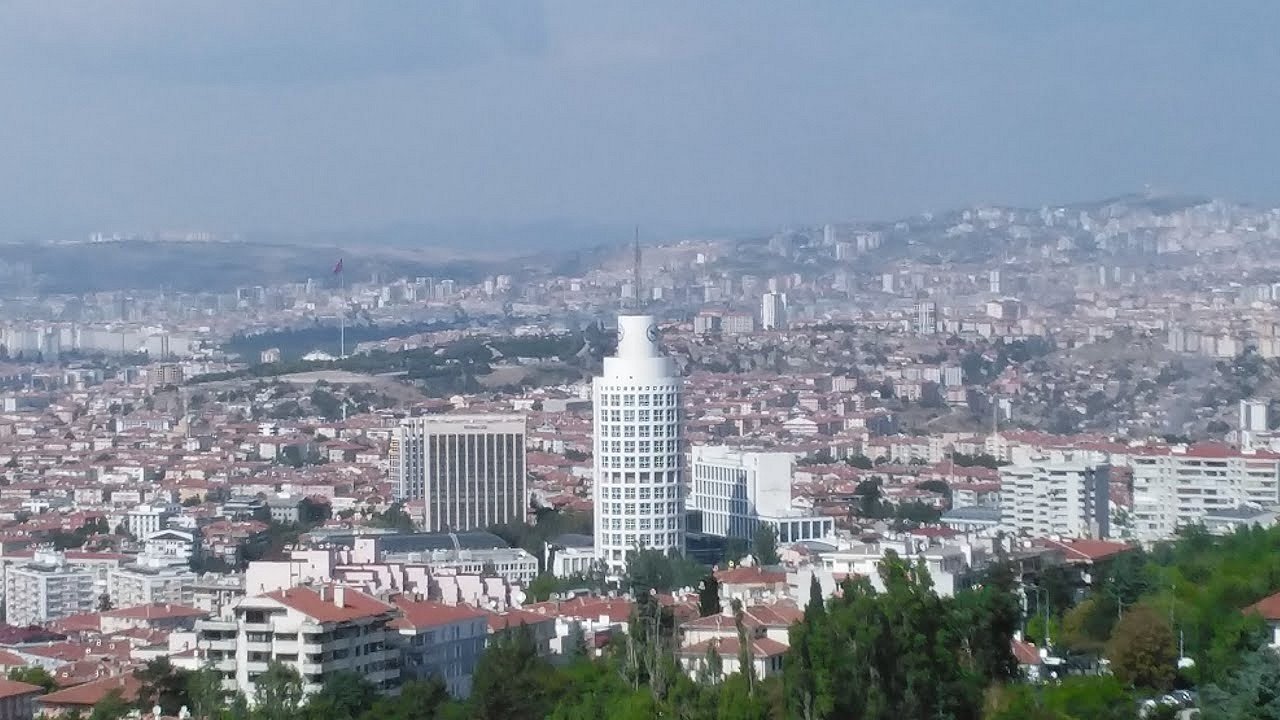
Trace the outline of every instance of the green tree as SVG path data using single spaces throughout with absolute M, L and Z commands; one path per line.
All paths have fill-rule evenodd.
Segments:
M 470 707 L 473 720 L 543 720 L 553 707 L 555 673 L 551 665 L 538 654 L 531 629 L 525 625 L 503 631 L 495 636 L 477 666 L 474 676 Z
M 778 539 L 776 531 L 772 525 L 761 523 L 757 528 L 753 536 L 752 555 L 757 565 L 768 566 L 778 565 L 781 561 L 778 552 Z
M 10 670 L 7 675 L 8 679 L 40 686 L 46 694 L 52 692 L 58 688 L 58 684 L 55 678 L 46 670 L 42 667 L 34 665 L 22 667 L 17 667 Z
M 722 610 L 720 595 L 720 584 L 713 573 L 708 573 L 698 585 L 698 600 L 699 614 L 702 618 L 720 614 Z
M 222 686 L 222 673 L 208 665 L 187 675 L 186 682 L 187 686 L 186 690 L 190 703 L 189 710 L 197 720 L 210 720 L 217 717 L 226 703 L 226 693 Z
M 365 713 L 361 716 L 361 720 L 434 720 L 445 717 L 445 711 L 454 706 L 443 680 L 437 677 L 433 677 L 427 680 L 415 680 L 407 682 L 402 686 L 398 695 L 379 697 Z
M 1280 655 L 1268 648 L 1247 654 L 1240 666 L 1219 684 L 1209 684 L 1202 689 L 1201 717 L 1205 720 L 1280 720 Z
M 362 676 L 350 671 L 341 671 L 330 674 L 325 680 L 320 690 L 308 699 L 305 715 L 315 720 L 356 720 L 373 704 L 378 695 L 377 688 Z
M 254 717 L 258 720 L 294 720 L 303 700 L 303 687 L 302 680 L 296 669 L 277 660 L 273 660 L 268 665 L 266 671 L 259 676 L 254 684 Z
M 1174 637 L 1166 617 L 1162 614 L 1145 605 L 1138 605 L 1125 614 L 1117 624 L 1113 635 L 1108 645 L 1108 653 L 1113 674 L 1121 681 L 1133 687 L 1163 691 L 1170 688 L 1176 675 L 1177 654 Z
M 119 720 L 129 714 L 133 709 L 128 702 L 124 700 L 121 691 L 117 688 L 113 688 L 95 705 L 89 715 L 87 720 Z
M 134 677 L 140 681 L 137 702 L 137 707 L 144 712 L 148 712 L 155 706 L 159 706 L 165 714 L 175 716 L 182 707 L 190 707 L 191 701 L 188 692 L 188 684 L 187 671 L 173 667 L 167 657 L 161 657 L 147 662 L 143 667 L 134 671 Z

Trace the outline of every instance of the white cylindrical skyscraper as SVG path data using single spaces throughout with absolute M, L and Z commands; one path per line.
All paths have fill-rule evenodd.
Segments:
M 625 571 L 627 553 L 639 549 L 684 550 L 685 536 L 681 442 L 681 380 L 674 362 L 660 353 L 657 327 L 651 315 L 625 315 L 618 318 L 619 337 L 616 356 L 604 359 L 603 375 L 593 380 L 594 482 L 594 537 L 596 558 L 606 564 L 611 574 Z

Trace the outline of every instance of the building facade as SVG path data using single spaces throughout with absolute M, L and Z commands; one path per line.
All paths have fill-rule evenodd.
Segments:
M 526 467 L 526 419 L 519 415 L 442 415 L 411 418 L 402 421 L 393 435 L 391 460 L 397 495 L 401 500 L 422 499 L 424 503 L 423 527 L 430 532 L 464 531 L 524 520 L 528 502 Z
M 781 330 L 787 328 L 787 298 L 785 293 L 775 292 L 769 292 L 762 295 L 761 310 L 761 330 Z
M 192 605 L 194 601 L 194 589 L 198 576 L 186 566 L 172 564 L 167 558 L 139 556 L 135 563 L 111 569 L 108 581 L 108 597 L 113 607 L 130 607 L 139 605 L 162 604 Z
M 790 453 L 749 451 L 731 447 L 698 445 L 692 448 L 692 491 L 688 508 L 700 512 L 703 533 L 720 537 L 751 540 L 761 525 L 772 526 L 780 543 L 828 537 L 834 530 L 834 520 L 793 509 L 791 502 L 791 487 L 794 458 Z
M 318 691 L 328 677 L 337 672 L 353 672 L 365 678 L 381 691 L 394 691 L 400 684 L 398 633 L 390 625 L 397 613 L 394 607 L 348 587 L 327 585 L 316 588 L 294 587 L 238 601 L 223 618 L 196 622 L 198 666 L 208 664 L 222 674 L 224 690 L 242 693 L 252 701 L 255 683 L 273 660 L 294 667 L 301 677 L 306 697 Z
M 470 695 L 475 668 L 484 650 L 488 635 L 488 613 L 463 605 L 448 605 L 436 602 L 397 598 L 393 601 L 401 616 L 390 624 L 398 634 L 397 642 L 401 653 L 401 672 L 404 681 L 429 679 L 434 676 L 440 678 L 454 697 L 465 698 Z
M 32 562 L 8 568 L 5 574 L 5 622 L 10 625 L 22 627 L 41 624 L 64 617 L 94 611 L 98 604 L 97 577 L 92 571 L 67 565 L 61 556 L 51 553 L 37 553 Z
M 682 381 L 674 362 L 660 353 L 658 330 L 652 315 L 626 315 L 619 318 L 617 355 L 604 359 L 603 375 L 593 380 L 594 480 L 594 543 L 597 558 L 607 564 L 611 572 L 619 573 L 625 570 L 627 553 L 638 549 L 685 550 L 685 533 L 681 443 L 681 407 Z
M 1006 466 L 1000 469 L 1000 493 L 1001 527 L 1010 532 L 1031 537 L 1060 536 L 1078 538 L 1105 538 L 1110 536 L 1110 465 L 1075 462 L 1053 462 L 1041 457 L 1024 464 Z
M 1268 509 L 1280 503 L 1280 453 L 1242 451 L 1219 445 L 1194 445 L 1189 447 L 1176 446 L 1132 455 L 1133 487 L 1132 530 L 1135 538 L 1146 543 L 1173 537 L 1181 526 L 1203 523 L 1208 514 L 1245 507 Z

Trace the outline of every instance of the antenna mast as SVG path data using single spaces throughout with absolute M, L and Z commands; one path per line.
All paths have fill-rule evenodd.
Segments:
M 634 306 L 638 309 L 642 308 L 644 304 L 641 293 L 641 250 L 638 225 L 636 224 L 634 234 L 633 282 L 634 302 Z

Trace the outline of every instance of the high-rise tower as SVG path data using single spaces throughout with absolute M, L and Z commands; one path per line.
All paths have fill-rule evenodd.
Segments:
M 660 353 L 658 328 L 650 315 L 623 315 L 618 318 L 618 345 L 615 357 L 605 357 L 603 374 L 593 380 L 594 479 L 594 541 L 596 558 L 605 563 L 612 574 L 625 571 L 627 554 L 637 549 L 684 550 L 685 537 L 681 443 L 681 380 L 674 362 Z

